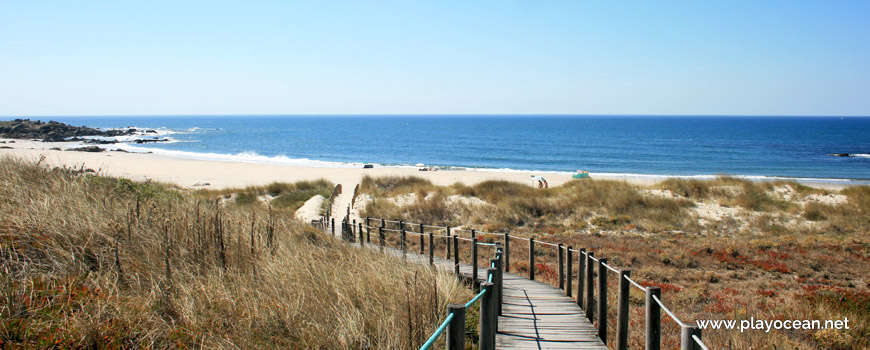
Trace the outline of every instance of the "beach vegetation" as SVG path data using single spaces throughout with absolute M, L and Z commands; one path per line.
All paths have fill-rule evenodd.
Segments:
M 632 277 L 643 285 L 661 287 L 664 301 L 684 322 L 699 319 L 769 319 L 850 320 L 850 330 L 817 330 L 797 332 L 704 330 L 704 340 L 711 348 L 796 349 L 861 349 L 870 347 L 870 308 L 866 306 L 870 285 L 870 186 L 852 186 L 839 191 L 812 187 L 789 181 L 755 182 L 728 176 L 709 180 L 669 179 L 648 187 L 624 182 L 585 179 L 546 189 L 505 181 L 486 181 L 476 184 L 429 188 L 428 199 L 442 198 L 448 211 L 434 216 L 424 212 L 420 201 L 397 201 L 404 193 L 370 193 L 373 199 L 365 209 L 366 215 L 479 230 L 478 235 L 488 242 L 501 241 L 501 233 L 593 250 L 600 257 L 607 257 L 611 266 L 632 270 Z M 537 246 L 535 252 L 536 279 L 555 284 L 557 280 L 557 256 L 553 247 Z M 632 291 L 630 313 L 631 322 L 630 347 L 643 347 L 643 293 Z M 523 276 L 529 271 L 527 242 L 511 240 L 511 271 Z M 679 326 L 663 316 L 663 347 L 679 347 Z M 611 302 L 616 300 L 616 288 L 609 288 Z M 435 212 L 444 210 L 431 202 Z M 615 316 L 609 320 L 615 329 Z M 468 236 L 467 231 L 453 231 Z
M 394 176 L 372 177 L 367 175 L 363 177 L 360 186 L 360 192 L 367 193 L 382 197 L 391 197 L 399 194 L 410 193 L 425 192 L 429 190 L 433 190 L 435 187 L 429 180 L 414 176 Z
M 230 188 L 218 190 L 199 190 L 196 195 L 201 198 L 221 197 L 232 199 L 232 203 L 239 206 L 266 205 L 278 210 L 283 210 L 292 213 L 298 209 L 308 200 L 317 194 L 326 198 L 330 196 L 334 186 L 332 182 L 322 179 L 308 181 L 301 181 L 293 183 L 274 182 L 264 186 L 250 186 L 243 188 Z
M 238 205 L 225 201 L 222 193 L 192 192 L 156 183 L 141 183 L 51 168 L 5 157 L 0 160 L 0 272 L 0 348 L 230 348 L 405 349 L 419 346 L 443 318 L 447 303 L 468 301 L 472 293 L 457 283 L 454 276 L 419 265 L 402 263 L 401 259 L 347 245 L 293 219 L 291 213 L 257 205 Z M 327 187 L 323 184 L 289 184 L 280 189 L 281 195 L 295 190 Z

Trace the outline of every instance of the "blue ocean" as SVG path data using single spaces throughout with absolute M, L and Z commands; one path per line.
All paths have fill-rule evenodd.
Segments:
M 147 151 L 170 156 L 214 160 L 331 167 L 355 167 L 367 162 L 379 166 L 412 166 L 419 163 L 446 168 L 476 168 L 506 171 L 573 172 L 578 169 L 605 176 L 682 176 L 707 177 L 724 174 L 759 178 L 794 178 L 816 181 L 863 183 L 870 181 L 870 117 L 742 117 L 712 116 L 556 116 L 545 115 L 501 116 L 469 115 L 410 115 L 406 116 L 348 115 L 344 116 L 205 116 L 41 117 L 71 124 L 103 128 L 137 127 L 156 130 L 171 142 L 119 145 L 133 151 Z

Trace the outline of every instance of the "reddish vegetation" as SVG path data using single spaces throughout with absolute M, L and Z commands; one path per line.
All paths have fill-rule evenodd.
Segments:
M 476 185 L 433 188 L 441 193 L 471 196 L 487 201 L 491 206 L 471 208 L 455 206 L 435 224 L 479 226 L 493 232 L 510 232 L 512 236 L 533 237 L 539 240 L 594 251 L 596 257 L 607 257 L 611 267 L 631 270 L 631 277 L 643 285 L 662 288 L 662 300 L 684 321 L 700 319 L 793 319 L 828 320 L 848 318 L 854 321 L 850 330 L 751 332 L 709 330 L 704 333 L 705 342 L 712 348 L 759 349 L 849 349 L 870 348 L 870 272 L 870 186 L 852 187 L 839 192 L 848 199 L 838 205 L 816 205 L 795 202 L 778 195 L 775 191 L 788 187 L 796 199 L 811 195 L 832 196 L 832 193 L 791 183 L 756 183 L 729 177 L 708 181 L 668 180 L 652 190 L 667 190 L 684 198 L 663 198 L 643 194 L 651 189 L 604 181 L 578 181 L 544 191 L 529 189 L 517 184 L 490 181 Z M 537 279 L 545 281 L 557 274 L 555 248 L 544 246 L 536 249 Z M 516 239 L 512 243 L 512 271 L 521 274 L 528 274 L 526 243 Z M 699 205 L 712 202 L 735 213 L 720 218 L 699 220 L 695 212 Z M 631 330 L 642 328 L 643 294 L 632 290 Z M 371 213 L 413 221 L 425 219 L 412 210 L 396 207 Z M 678 345 L 678 326 L 662 329 L 663 347 L 672 348 Z M 634 348 L 643 348 L 642 332 L 632 331 L 630 345 Z
M 642 281 L 638 283 L 645 287 L 655 287 L 660 288 L 663 293 L 667 293 L 678 292 L 682 290 L 683 288 L 679 286 L 672 284 L 653 281 Z

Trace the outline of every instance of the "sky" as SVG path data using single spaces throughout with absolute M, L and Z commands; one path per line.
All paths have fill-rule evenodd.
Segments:
M 255 114 L 623 114 L 692 115 L 870 115 L 870 1 L 755 0 L 751 1 L 414 1 L 26 1 L 0 0 L 0 116 Z

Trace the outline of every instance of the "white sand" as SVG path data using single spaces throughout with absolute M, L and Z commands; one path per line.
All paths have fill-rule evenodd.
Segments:
M 320 213 L 323 203 L 326 199 L 322 196 L 318 194 L 314 196 L 308 200 L 295 212 L 294 216 L 304 222 L 309 222 L 317 219 L 321 217 Z
M 53 166 L 84 167 L 94 169 L 101 174 L 129 178 L 135 180 L 150 180 L 171 183 L 190 188 L 197 184 L 209 183 L 209 186 L 195 186 L 199 188 L 226 188 L 268 184 L 272 182 L 292 182 L 323 178 L 346 187 L 345 191 L 351 192 L 364 175 L 379 176 L 395 175 L 406 176 L 416 176 L 428 179 L 436 185 L 448 185 L 458 182 L 471 185 L 488 180 L 507 180 L 534 185 L 530 178 L 531 172 L 506 172 L 467 170 L 446 170 L 422 172 L 415 169 L 395 168 L 377 168 L 371 169 L 349 168 L 300 167 L 239 162 L 210 161 L 169 157 L 151 154 L 124 153 L 111 151 L 95 153 L 49 150 L 54 147 L 68 147 L 72 143 L 50 143 L 16 140 L 11 144 L 9 139 L 0 139 L 8 143 L 1 144 L 13 149 L 0 149 L 0 156 L 9 155 L 36 161 L 44 157 L 43 163 Z M 570 175 L 548 173 L 544 175 L 551 186 L 558 186 L 570 180 Z M 642 185 L 654 185 L 658 180 L 646 178 L 619 177 L 611 179 Z M 807 184 L 812 186 L 837 189 L 845 186 L 839 184 Z

